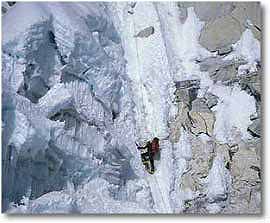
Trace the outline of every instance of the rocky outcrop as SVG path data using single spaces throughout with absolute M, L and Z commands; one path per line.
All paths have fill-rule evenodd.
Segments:
M 221 103 L 225 103 L 223 93 L 219 92 L 218 97 L 214 92 L 208 91 L 199 97 L 199 92 L 201 84 L 199 80 L 180 81 L 176 83 L 175 101 L 178 106 L 178 112 L 175 121 L 171 127 L 171 138 L 175 143 L 181 133 L 179 129 L 183 128 L 191 135 L 192 156 L 188 163 L 188 167 L 182 176 L 180 189 L 185 193 L 194 194 L 184 201 L 184 213 L 260 213 L 261 209 L 261 177 L 260 154 L 261 148 L 260 139 L 262 135 L 261 128 L 261 66 L 259 61 L 255 63 L 255 69 L 248 65 L 251 63 L 244 57 L 230 58 L 226 56 L 233 54 L 232 43 L 238 42 L 242 34 L 241 25 L 231 16 L 223 16 L 210 18 L 204 17 L 207 24 L 202 32 L 200 42 L 205 38 L 205 47 L 207 44 L 208 49 L 218 52 L 215 56 L 197 60 L 197 64 L 199 64 L 201 72 L 207 72 L 211 80 L 214 85 L 218 84 L 232 90 L 237 86 L 240 90 L 244 91 L 247 98 L 251 98 L 256 103 L 256 112 L 250 115 L 248 122 L 251 123 L 245 130 L 248 137 L 243 140 L 237 131 L 232 134 L 234 138 L 234 142 L 225 141 L 221 142 L 217 139 L 214 130 L 216 122 L 216 106 Z M 218 28 L 222 27 L 222 22 L 232 22 L 232 30 L 236 29 L 237 34 L 229 33 L 223 33 L 222 36 L 228 39 L 213 39 L 211 32 L 216 33 Z M 227 24 L 224 32 L 229 31 L 230 25 Z M 209 39 L 212 45 L 206 43 Z M 215 29 L 215 21 L 218 25 Z M 209 32 L 207 35 L 203 32 Z
M 239 40 L 242 32 L 242 28 L 237 21 L 230 16 L 226 15 L 226 16 L 218 18 L 219 19 L 212 20 L 207 23 L 201 33 L 200 40 L 201 45 L 205 47 L 210 51 L 216 51 L 216 50 L 225 48 L 229 47 L 238 40 Z
M 233 18 L 237 20 L 240 24 L 243 27 L 247 27 L 251 29 L 256 39 L 261 40 L 262 19 L 262 18 L 260 2 L 252 2 L 248 3 L 242 2 L 235 2 L 235 7 L 231 14 Z
M 232 12 L 235 7 L 233 3 L 231 2 L 213 2 L 210 4 L 207 2 L 179 2 L 178 5 L 181 10 L 183 10 L 179 12 L 182 12 L 184 18 L 186 18 L 186 8 L 190 7 L 194 7 L 195 12 L 199 19 L 205 22 L 207 22 L 211 20 L 214 20 L 220 17 L 222 17 Z
M 243 142 L 239 144 L 239 148 L 237 152 L 233 152 L 230 164 L 230 170 L 232 178 L 232 185 L 230 199 L 230 203 L 224 211 L 227 213 L 239 213 L 243 214 L 250 213 L 257 213 L 257 214 L 261 212 L 261 168 L 260 164 L 261 162 L 260 157 L 258 153 L 260 153 L 260 144 L 256 139 L 256 142 L 249 144 Z
M 187 15 L 186 11 L 188 7 L 194 7 L 196 13 L 200 19 L 206 23 L 201 33 L 200 40 L 201 45 L 211 51 L 219 51 L 219 54 L 225 54 L 230 52 L 232 44 L 236 43 L 239 39 L 241 35 L 246 28 L 250 28 L 257 39 L 261 40 L 261 13 L 260 4 L 257 2 L 248 3 L 244 2 L 239 3 L 237 2 L 217 2 L 209 4 L 208 2 L 202 3 L 196 3 L 191 2 L 187 3 L 178 3 L 181 19 L 183 23 Z
M 200 85 L 200 81 L 195 79 L 191 80 L 175 82 L 176 90 L 174 93 L 175 97 L 175 99 L 174 99 L 177 104 L 178 110 L 177 115 L 175 119 L 171 124 L 171 139 L 173 142 L 177 142 L 180 136 L 180 130 L 182 126 L 185 130 L 190 128 L 192 124 L 190 120 L 189 113 L 191 109 L 192 105 L 192 101 L 196 99 L 198 91 Z

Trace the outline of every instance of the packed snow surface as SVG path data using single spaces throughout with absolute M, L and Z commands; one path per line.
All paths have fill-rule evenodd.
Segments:
M 221 154 L 218 154 L 215 158 L 213 162 L 213 164 L 209 172 L 209 174 L 207 178 L 207 194 L 209 201 L 208 209 L 210 213 L 218 213 L 220 210 L 220 205 L 215 204 L 214 202 L 220 202 L 225 201 L 228 195 L 230 184 L 230 176 L 229 172 L 225 167 L 224 163 L 224 159 Z
M 240 138 L 246 139 L 251 138 L 247 131 L 248 126 L 252 123 L 249 117 L 256 112 L 255 99 L 244 91 L 240 89 L 237 85 L 232 88 L 230 87 L 219 85 L 214 85 L 210 90 L 211 92 L 219 97 L 219 101 L 217 105 L 213 109 L 216 113 L 216 120 L 214 128 L 214 133 L 217 140 L 223 143 L 230 142 L 234 142 L 240 133 Z

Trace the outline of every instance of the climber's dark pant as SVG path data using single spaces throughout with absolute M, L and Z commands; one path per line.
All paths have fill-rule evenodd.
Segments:
M 155 171 L 154 170 L 154 162 L 153 155 L 150 155 L 149 161 L 150 159 L 151 170 Z
M 156 160 L 160 160 L 160 151 L 159 151 L 153 155 L 153 159 Z
M 148 171 L 149 170 L 150 172 L 154 172 L 154 161 L 152 155 L 151 156 L 148 152 L 146 153 L 142 153 L 141 155 L 142 161 Z

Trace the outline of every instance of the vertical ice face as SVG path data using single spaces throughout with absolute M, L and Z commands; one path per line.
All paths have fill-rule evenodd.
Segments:
M 73 184 L 76 191 L 84 184 L 89 185 L 81 189 L 95 191 L 98 185 L 86 183 L 96 178 L 105 180 L 104 188 L 112 205 L 117 200 L 127 200 L 126 185 L 128 180 L 135 180 L 137 177 L 135 173 L 138 168 L 138 162 L 134 162 L 135 152 L 133 132 L 132 102 L 130 99 L 128 81 L 125 75 L 125 62 L 120 38 L 109 18 L 106 4 L 93 3 L 89 4 L 51 3 L 20 3 L 15 6 L 13 10 L 7 13 L 4 18 L 3 32 L 7 34 L 3 39 L 3 59 L 4 74 L 3 85 L 5 86 L 4 97 L 10 99 L 4 101 L 4 135 L 3 154 L 4 177 L 8 179 L 3 191 L 5 211 L 10 202 L 15 202 L 16 207 L 24 196 L 32 201 L 26 204 L 23 200 L 21 205 L 29 205 L 25 212 L 73 212 L 77 204 L 80 212 L 95 212 L 79 204 L 81 194 L 78 198 L 72 196 L 71 208 L 58 205 L 57 197 L 62 195 L 56 193 L 55 208 L 40 205 L 47 202 L 45 198 L 40 200 L 35 199 L 52 191 L 64 190 Z M 20 22 L 13 17 L 16 12 L 26 19 Z M 101 204 L 96 212 L 104 212 Z M 121 213 L 121 209 L 117 210 L 111 210 Z

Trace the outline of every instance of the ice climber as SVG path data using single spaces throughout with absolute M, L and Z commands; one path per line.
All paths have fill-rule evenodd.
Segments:
M 159 159 L 159 140 L 156 136 L 152 141 L 143 142 L 139 144 L 136 143 L 137 147 L 141 154 L 142 163 L 144 164 L 145 168 L 148 173 L 153 174 L 155 170 L 154 163 L 154 159 Z

